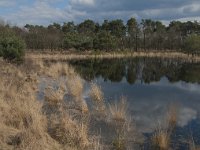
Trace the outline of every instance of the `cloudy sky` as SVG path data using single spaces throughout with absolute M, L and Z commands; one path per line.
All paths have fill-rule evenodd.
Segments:
M 137 18 L 139 20 L 142 18 L 149 18 L 162 21 L 166 24 L 172 20 L 179 20 L 183 21 L 192 20 L 196 20 L 200 21 L 200 0 L 0 0 L 0 19 L 6 21 L 15 25 L 19 25 L 21 26 L 27 23 L 31 24 L 35 24 L 46 25 L 55 22 L 61 23 L 71 21 L 78 23 L 86 19 L 92 19 L 96 21 L 101 22 L 105 19 L 113 19 L 120 18 L 126 21 L 128 18 L 133 17 Z

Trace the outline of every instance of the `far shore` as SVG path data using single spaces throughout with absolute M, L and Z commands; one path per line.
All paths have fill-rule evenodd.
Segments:
M 86 51 L 81 52 L 75 51 L 53 51 L 47 50 L 49 51 L 28 51 L 26 54 L 25 58 L 40 59 L 44 59 L 61 60 L 80 59 L 99 58 L 133 58 L 138 57 L 163 58 L 180 59 L 185 61 L 194 62 L 200 62 L 200 55 L 187 54 L 182 52 L 172 51 L 163 51 L 165 52 L 157 51 L 140 51 L 136 52 L 124 51 L 102 52 Z

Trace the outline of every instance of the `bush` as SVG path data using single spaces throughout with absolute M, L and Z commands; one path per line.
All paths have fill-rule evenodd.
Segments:
M 93 38 L 88 36 L 82 35 L 80 35 L 76 33 L 69 33 L 71 34 L 66 34 L 64 40 L 64 48 L 69 49 L 69 48 L 73 48 L 83 50 L 88 50 L 93 48 Z
M 75 48 L 80 47 L 80 43 L 81 43 L 79 35 L 76 33 L 69 33 L 71 34 L 66 34 L 64 40 L 63 44 L 64 42 L 64 48 L 68 49 L 71 48 Z
M 109 32 L 104 31 L 100 32 L 94 40 L 94 47 L 95 49 L 106 50 L 113 50 L 117 48 L 117 39 L 116 37 L 111 35 L 110 32 Z
M 193 34 L 189 36 L 188 36 L 185 41 L 184 48 L 184 50 L 188 52 L 189 53 L 194 53 L 192 54 L 196 53 L 200 53 L 200 35 L 197 35 Z
M 0 57 L 1 55 L 4 59 L 11 60 L 18 60 L 16 61 L 22 60 L 25 54 L 25 45 L 24 41 L 15 36 L 12 36 L 8 37 L 2 37 L 0 40 Z

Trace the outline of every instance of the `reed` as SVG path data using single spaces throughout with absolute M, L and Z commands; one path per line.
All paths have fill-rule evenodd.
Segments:
M 76 74 L 73 68 L 71 68 L 68 64 L 60 62 L 56 62 L 58 63 L 49 64 L 51 65 L 48 67 L 44 67 L 46 68 L 42 67 L 45 69 L 44 73 L 51 77 L 58 78 L 62 76 L 68 77 L 72 77 L 76 75 Z
M 168 109 L 167 116 L 167 120 L 166 118 L 169 128 L 171 128 L 173 130 L 175 128 L 177 124 L 178 116 L 177 117 L 178 113 L 178 106 L 175 104 L 171 105 L 173 104 L 171 104 Z
M 127 115 L 127 109 L 128 109 L 126 100 L 123 96 L 119 102 L 112 103 L 114 104 L 109 104 L 109 113 L 110 119 L 111 119 L 118 122 L 124 122 L 128 120 Z
M 172 105 L 171 103 L 168 108 L 167 112 L 163 119 L 162 124 L 160 122 L 157 126 L 152 137 L 152 143 L 154 147 L 157 147 L 162 150 L 166 150 L 170 149 L 171 143 L 171 135 L 172 135 L 175 128 L 177 124 L 177 120 L 178 118 L 177 116 L 178 112 L 178 108 L 176 104 Z
M 160 127 L 156 127 L 158 128 L 156 129 L 154 134 L 153 135 L 152 139 L 152 143 L 154 147 L 157 147 L 161 150 L 169 150 L 170 148 L 170 139 L 171 133 L 167 130 L 169 129 L 164 129 Z
M 91 85 L 91 89 L 89 95 L 93 103 L 94 107 L 94 109 L 98 112 L 104 112 L 105 110 L 104 96 L 102 91 L 101 89 L 97 84 L 93 83 Z

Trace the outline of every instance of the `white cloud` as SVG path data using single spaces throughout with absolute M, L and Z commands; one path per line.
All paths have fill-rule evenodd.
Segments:
M 95 1 L 93 0 L 71 0 L 71 3 L 77 5 L 75 4 L 84 5 L 94 5 L 95 3 Z
M 178 125 L 182 127 L 186 126 L 190 121 L 196 119 L 197 117 L 197 111 L 194 110 L 190 108 L 182 108 L 179 113 L 178 116 Z
M 190 21 L 200 21 L 200 17 L 198 16 L 194 16 L 192 17 L 188 17 L 176 19 L 179 21 L 185 22 Z
M 5 17 L 9 20 L 15 23 L 18 23 L 18 25 L 24 25 L 25 23 L 36 24 L 48 24 L 52 22 L 57 21 L 69 19 L 69 20 L 73 19 L 73 16 L 70 14 L 65 14 L 64 11 L 58 8 L 51 7 L 48 3 L 44 1 L 42 2 L 36 1 L 33 6 L 22 6 L 21 5 L 20 10 L 19 9 L 16 13 L 10 14 L 7 16 Z
M 11 22 L 14 24 L 21 26 L 23 26 L 26 24 L 32 24 L 47 25 L 51 23 L 56 22 L 61 23 L 69 21 L 76 21 L 80 19 L 84 16 L 87 16 L 86 11 L 81 11 L 77 9 L 74 9 L 72 5 L 68 5 L 63 8 L 55 7 L 53 4 L 57 2 L 61 2 L 64 0 L 55 0 L 57 1 L 49 0 L 45 0 L 39 1 L 41 0 L 36 0 L 32 6 L 24 5 L 26 6 L 20 6 L 18 10 L 16 12 L 8 14 L 4 16 L 1 17 L 7 20 L 5 21 Z
M 191 3 L 193 4 L 183 6 L 182 8 L 183 12 L 188 13 L 192 13 L 199 12 L 200 10 L 200 2 L 195 2 L 197 3 Z
M 165 77 L 164 77 L 158 82 L 152 82 L 151 85 L 162 87 L 172 87 L 172 86 L 180 90 L 187 91 L 194 93 L 198 93 L 196 94 L 200 93 L 200 85 L 197 83 L 187 83 L 182 81 L 173 83 L 173 84 L 169 82 L 167 78 Z
M 28 0 L 20 0 L 17 2 L 14 0 L 0 0 L 0 7 L 13 6 L 17 4 L 18 9 L 13 12 L 9 10 L 7 14 L 1 15 L 0 16 L 7 19 L 14 23 L 22 25 L 26 23 L 41 24 L 45 25 L 54 22 L 64 22 L 71 21 L 80 22 L 86 19 L 91 19 L 102 22 L 105 19 L 114 19 L 119 18 L 125 21 L 131 17 L 135 17 L 137 19 L 148 18 L 157 20 L 161 20 L 164 24 L 168 24 L 172 20 L 200 20 L 198 16 L 200 12 L 200 2 L 197 0 L 164 0 L 160 1 L 156 0 L 150 0 L 147 4 L 146 0 L 142 0 L 138 1 L 134 0 L 98 0 L 68 0 L 68 2 L 65 0 L 34 0 L 32 4 L 28 3 Z M 64 5 L 61 8 L 60 5 Z

